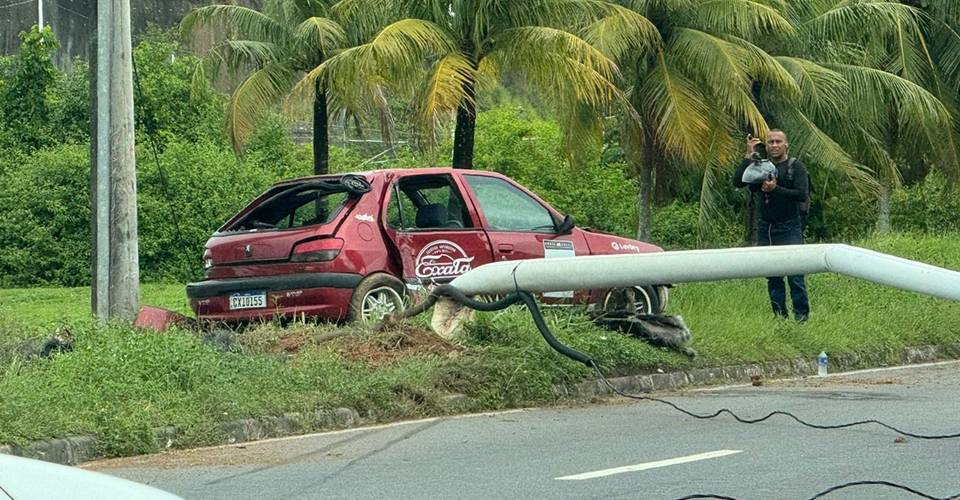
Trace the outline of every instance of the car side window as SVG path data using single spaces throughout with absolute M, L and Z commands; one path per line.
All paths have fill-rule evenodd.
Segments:
M 471 187 L 491 229 L 501 231 L 548 232 L 555 232 L 555 221 L 550 212 L 536 200 L 511 184 L 499 178 L 475 175 L 464 176 Z
M 421 176 L 405 177 L 394 183 L 390 192 L 391 199 L 387 208 L 387 223 L 391 228 L 408 231 L 425 230 L 451 230 L 474 227 L 462 197 L 449 175 Z

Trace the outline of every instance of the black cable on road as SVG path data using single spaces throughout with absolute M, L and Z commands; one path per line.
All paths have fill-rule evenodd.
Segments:
M 907 432 L 874 419 L 840 424 L 825 425 L 809 423 L 788 412 L 782 411 L 773 411 L 762 417 L 754 419 L 745 419 L 725 407 L 711 414 L 697 414 L 682 408 L 673 402 L 653 397 L 628 394 L 618 389 L 605 377 L 597 363 L 589 356 L 573 349 L 557 340 L 550 331 L 532 294 L 521 290 L 517 287 L 515 292 L 497 301 L 490 303 L 478 301 L 468 296 L 455 287 L 448 284 L 434 288 L 426 300 L 400 314 L 399 318 L 406 318 L 423 312 L 430 307 L 442 296 L 446 296 L 463 305 L 482 311 L 494 311 L 503 309 L 521 301 L 528 309 L 539 331 L 550 346 L 563 355 L 592 368 L 599 379 L 612 391 L 620 396 L 632 399 L 652 401 L 665 404 L 680 412 L 697 419 L 712 419 L 724 414 L 730 415 L 738 422 L 748 424 L 760 423 L 776 415 L 786 416 L 807 427 L 826 430 L 847 428 L 867 424 L 875 424 L 905 436 L 927 440 L 960 438 L 960 433 L 937 435 L 926 435 Z M 904 485 L 882 480 L 880 481 L 856 481 L 834 486 L 810 498 L 814 500 L 846 488 L 869 485 L 884 486 L 899 489 L 923 498 L 935 500 L 960 500 L 960 494 L 944 497 L 934 497 Z M 704 499 L 738 500 L 734 497 L 711 494 L 696 494 L 683 497 L 677 500 Z
M 826 496 L 834 492 L 852 487 L 872 485 L 889 487 L 905 491 L 919 497 L 932 500 L 955 500 L 960 499 L 960 494 L 944 497 L 935 497 L 901 484 L 880 480 L 874 480 L 872 481 L 854 481 L 831 487 L 813 496 L 808 500 L 815 500 Z M 737 500 L 737 498 L 720 495 L 708 494 L 693 494 L 676 499 L 678 500 L 701 499 L 710 499 Z
M 635 395 L 622 392 L 607 380 L 598 367 L 594 363 L 593 367 L 598 377 L 610 390 L 623 397 L 632 399 L 658 402 L 669 406 L 680 412 L 697 419 L 709 419 L 717 417 L 723 414 L 728 414 L 740 423 L 751 424 L 762 422 L 774 416 L 781 415 L 788 417 L 800 424 L 811 428 L 827 430 L 847 428 L 867 424 L 875 424 L 905 436 L 921 439 L 933 440 L 940 439 L 951 439 L 960 437 L 960 433 L 936 435 L 928 435 L 911 433 L 874 419 L 865 420 L 847 423 L 827 425 L 810 423 L 788 412 L 782 411 L 773 411 L 762 417 L 754 419 L 748 419 L 740 417 L 729 409 L 723 408 L 711 414 L 697 414 L 682 408 L 672 402 L 654 397 Z

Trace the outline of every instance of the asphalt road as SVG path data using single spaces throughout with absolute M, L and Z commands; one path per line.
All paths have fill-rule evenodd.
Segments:
M 162 488 L 189 499 L 334 498 L 618 498 L 673 499 L 695 494 L 716 494 L 742 499 L 808 499 L 830 487 L 851 481 L 888 481 L 903 484 L 937 498 L 960 494 L 960 438 L 940 440 L 905 438 L 873 424 L 842 430 L 808 429 L 783 416 L 747 426 L 725 416 L 710 420 L 696 420 L 659 403 L 620 400 L 613 403 L 571 408 L 538 409 L 417 421 L 271 441 L 97 462 L 86 467 Z M 657 394 L 695 412 L 708 413 L 726 407 L 745 417 L 758 417 L 774 410 L 790 411 L 803 419 L 827 425 L 873 418 L 917 434 L 960 434 L 960 363 L 952 363 L 786 381 L 673 394 Z M 828 494 L 830 500 L 922 498 L 897 489 L 865 485 Z

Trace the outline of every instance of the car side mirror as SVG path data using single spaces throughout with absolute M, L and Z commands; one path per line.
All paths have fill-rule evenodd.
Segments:
M 567 214 L 560 223 L 557 227 L 557 234 L 563 235 L 570 234 L 575 226 L 575 218 L 571 215 Z

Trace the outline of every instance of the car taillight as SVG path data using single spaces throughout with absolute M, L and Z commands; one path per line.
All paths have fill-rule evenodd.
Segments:
M 299 243 L 293 249 L 290 260 L 293 262 L 313 262 L 330 261 L 337 257 L 343 247 L 344 241 L 338 238 L 326 238 Z
M 203 254 L 204 270 L 209 270 L 213 265 L 213 261 L 211 251 L 206 248 Z

